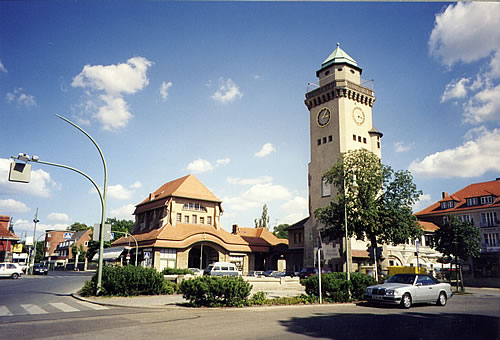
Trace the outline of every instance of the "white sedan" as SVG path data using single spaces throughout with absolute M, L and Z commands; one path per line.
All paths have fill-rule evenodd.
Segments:
M 419 274 L 397 274 L 392 276 L 383 284 L 367 287 L 364 297 L 369 303 L 376 303 L 399 304 L 404 308 L 410 308 L 413 303 L 435 303 L 441 306 L 446 305 L 448 299 L 453 295 L 450 284 L 446 283 L 441 283 L 432 276 Z

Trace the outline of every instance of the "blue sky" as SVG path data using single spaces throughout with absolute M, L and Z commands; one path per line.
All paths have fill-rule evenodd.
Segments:
M 89 181 L 76 173 L 34 163 L 31 184 L 8 183 L 9 157 L 23 152 L 46 161 L 65 164 L 83 170 L 100 184 L 104 181 L 98 151 L 84 135 L 54 115 L 59 113 L 83 127 L 100 144 L 108 164 L 108 217 L 131 218 L 132 207 L 165 182 L 193 173 L 224 202 L 223 228 L 230 230 L 232 224 L 253 227 L 253 220 L 260 216 L 263 204 L 268 204 L 272 225 L 296 222 L 307 215 L 307 165 L 310 159 L 308 111 L 303 102 L 308 82 L 316 81 L 315 72 L 338 43 L 363 69 L 363 79 L 374 79 L 376 101 L 373 110 L 375 128 L 383 132 L 382 161 L 396 169 L 411 169 L 417 187 L 424 192 L 416 211 L 440 199 L 442 190 L 452 193 L 469 184 L 500 178 L 500 32 L 496 20 L 500 15 L 500 5 L 491 3 L 239 2 L 83 1 L 0 2 L 0 111 L 2 134 L 0 149 L 0 212 L 14 217 L 16 234 L 32 229 L 35 210 L 39 209 L 40 228 L 64 228 L 76 221 L 92 225 L 100 220 L 100 202 Z

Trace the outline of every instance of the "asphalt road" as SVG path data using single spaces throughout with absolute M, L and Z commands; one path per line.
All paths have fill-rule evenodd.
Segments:
M 372 307 L 362 304 L 328 305 L 217 309 L 199 309 L 179 307 L 164 309 L 140 309 L 111 307 L 95 310 L 87 306 L 82 306 L 76 311 L 49 309 L 57 302 L 73 306 L 75 302 L 68 295 L 71 286 L 76 286 L 79 279 L 83 283 L 87 278 L 77 274 L 59 278 L 44 277 L 32 279 L 28 278 L 16 281 L 0 280 L 0 306 L 4 305 L 6 295 L 14 294 L 20 299 L 23 292 L 28 298 L 23 304 L 38 302 L 48 312 L 43 314 L 29 313 L 0 316 L 0 339 L 140 339 L 144 338 L 167 339 L 304 339 L 312 338 L 333 339 L 500 339 L 500 294 L 485 290 L 472 295 L 453 296 L 445 307 L 430 305 L 417 305 L 408 310 L 403 310 L 396 307 Z M 18 289 L 13 286 L 19 284 Z

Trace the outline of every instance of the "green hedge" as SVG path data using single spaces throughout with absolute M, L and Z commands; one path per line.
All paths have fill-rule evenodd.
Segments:
M 194 274 L 192 270 L 186 269 L 170 268 L 166 268 L 162 271 L 162 275 L 184 275 L 189 274 L 193 275 Z
M 322 294 L 323 299 L 328 302 L 345 302 L 349 301 L 349 298 L 347 290 L 348 286 L 351 293 L 351 299 L 356 300 L 362 300 L 367 286 L 376 284 L 375 278 L 362 273 L 350 273 L 350 283 L 348 284 L 346 277 L 346 273 L 340 272 L 336 272 L 332 273 L 321 274 Z M 301 281 L 304 286 L 308 295 L 314 297 L 319 297 L 318 279 L 318 275 L 316 275 Z
M 188 301 L 194 306 L 201 307 L 199 306 L 211 307 L 226 306 L 230 307 L 239 306 L 243 306 L 247 304 L 247 299 L 253 286 L 247 282 L 241 277 L 228 277 L 204 276 L 193 279 L 185 280 L 180 283 L 179 290 Z
M 108 296 L 126 296 L 149 295 L 154 295 L 175 292 L 175 286 L 169 283 L 165 283 L 162 275 L 152 268 L 145 268 L 134 266 L 125 266 L 123 267 L 103 267 L 102 274 L 102 288 L 101 295 Z M 96 295 L 97 273 L 86 283 L 79 293 L 84 296 L 91 296 Z

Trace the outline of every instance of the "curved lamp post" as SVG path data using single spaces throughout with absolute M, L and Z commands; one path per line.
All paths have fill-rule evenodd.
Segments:
M 104 172 L 104 186 L 102 192 L 93 179 L 82 171 L 72 167 L 65 165 L 43 161 L 40 160 L 38 156 L 29 157 L 27 154 L 19 154 L 19 156 L 10 158 L 18 159 L 27 162 L 31 161 L 42 164 L 64 168 L 78 173 L 87 178 L 94 186 L 98 192 L 101 203 L 101 218 L 99 238 L 99 253 L 97 283 L 97 296 L 100 293 L 102 284 L 103 251 L 104 249 L 104 226 L 106 211 L 107 176 L 107 166 L 102 152 L 100 148 L 93 138 L 84 130 L 77 125 L 61 115 L 56 114 L 57 117 L 63 120 L 76 128 L 89 138 L 96 147 L 100 155 L 103 164 Z

